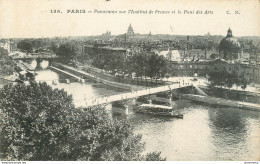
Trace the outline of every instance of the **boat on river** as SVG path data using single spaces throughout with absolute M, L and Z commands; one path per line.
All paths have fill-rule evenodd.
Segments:
M 141 105 L 136 108 L 136 112 L 139 113 L 143 113 L 152 115 L 161 116 L 166 116 L 170 117 L 183 118 L 183 114 L 181 114 L 177 112 L 175 112 L 173 108 L 168 106 L 153 104 L 143 104 Z

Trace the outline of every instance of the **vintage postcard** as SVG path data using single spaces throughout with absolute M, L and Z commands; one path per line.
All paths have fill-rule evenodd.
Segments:
M 231 161 L 241 161 L 241 163 L 259 163 L 260 157 L 260 0 L 208 0 L 84 0 L 0 0 L 0 160 L 6 164 L 12 161 L 23 163 L 34 161 Z

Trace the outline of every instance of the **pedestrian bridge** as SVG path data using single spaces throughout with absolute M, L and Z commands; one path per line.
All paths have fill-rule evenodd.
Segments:
M 117 101 L 124 100 L 128 99 L 135 98 L 142 96 L 153 94 L 157 93 L 162 92 L 173 90 L 175 89 L 182 88 L 189 86 L 194 86 L 191 84 L 186 84 L 184 85 L 178 84 L 177 83 L 175 84 L 164 86 L 159 86 L 161 87 L 142 89 L 144 90 L 133 91 L 126 93 L 119 94 L 110 96 L 97 98 L 93 98 L 85 100 L 85 101 L 86 106 L 84 107 L 89 107 L 104 104 L 108 104 Z

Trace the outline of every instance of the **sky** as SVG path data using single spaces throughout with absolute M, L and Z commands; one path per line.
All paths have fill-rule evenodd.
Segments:
M 189 35 L 204 35 L 208 32 L 213 35 L 225 35 L 229 27 L 232 29 L 234 36 L 260 36 L 260 1 L 258 0 L 202 0 L 36 0 L 0 0 L 0 38 L 27 38 L 81 36 L 98 35 L 110 30 L 112 35 L 116 35 L 125 33 L 130 23 L 136 33 L 147 34 L 151 31 L 154 34 Z M 133 10 L 153 11 L 153 14 L 131 14 L 127 12 Z M 94 13 L 94 10 L 102 11 L 106 10 L 118 12 L 117 14 L 103 13 Z M 85 10 L 86 13 L 67 13 L 67 10 Z M 204 13 L 206 10 L 214 12 L 212 14 L 196 14 L 198 10 Z M 171 14 L 162 14 L 155 13 L 156 10 L 161 11 L 170 11 Z M 63 13 L 51 13 L 51 10 L 59 10 Z M 126 11 L 126 14 L 120 14 L 119 11 Z M 190 11 L 188 15 L 187 11 L 184 15 L 184 10 Z M 234 14 L 237 10 L 240 14 Z M 178 10 L 182 12 L 178 15 Z M 175 10 L 175 14 L 171 13 Z

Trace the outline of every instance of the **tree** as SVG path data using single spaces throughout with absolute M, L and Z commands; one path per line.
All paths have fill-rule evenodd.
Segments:
M 112 54 L 114 53 L 108 54 L 107 54 L 102 53 L 98 54 L 93 58 L 92 65 L 98 68 L 103 69 L 115 71 L 113 70 L 117 69 L 124 70 L 125 68 L 125 56 L 120 54 Z
M 114 121 L 109 119 L 108 120 L 104 110 L 94 109 L 96 110 L 89 110 L 87 114 L 87 121 L 84 116 L 82 118 L 83 113 L 78 114 L 78 118 L 79 122 L 77 124 L 73 124 L 72 129 L 78 129 L 79 125 L 81 130 L 73 130 L 70 137 L 74 137 L 76 141 L 72 145 L 69 152 L 76 152 L 73 154 L 67 153 L 64 157 L 72 155 L 69 159 L 92 160 L 96 161 L 103 160 L 115 160 L 119 161 L 124 160 L 141 160 L 142 156 L 140 155 L 144 148 L 144 146 L 141 142 L 141 135 L 134 135 L 132 128 L 127 121 Z
M 23 40 L 18 43 L 17 44 L 17 48 L 18 48 L 27 52 L 28 53 L 32 52 L 33 48 L 32 50 L 32 44 L 28 41 L 30 40 Z
M 246 76 L 246 73 L 242 72 L 237 76 L 237 79 L 235 84 L 238 86 L 241 86 L 242 89 L 246 89 L 247 85 L 250 83 L 250 79 Z
M 56 52 L 57 56 L 61 57 L 62 61 L 63 62 L 67 64 L 75 58 L 77 54 L 76 53 L 74 48 L 73 45 L 72 45 L 68 43 L 64 43 L 66 44 L 61 44 Z
M 146 58 L 147 56 L 143 54 L 139 53 L 133 55 L 131 60 L 129 61 L 132 62 L 129 66 L 132 67 L 129 69 L 133 71 L 131 72 L 135 72 L 137 76 L 141 76 L 141 77 L 145 75 L 145 71 L 147 70 L 145 70 L 147 58 Z
M 167 72 L 166 59 L 162 56 L 160 56 L 156 54 L 153 54 L 149 56 L 148 63 L 148 76 L 152 78 L 153 77 L 164 77 Z
M 166 159 L 167 158 L 162 158 L 161 156 L 161 152 L 152 152 L 154 153 L 149 153 L 146 155 L 146 159 L 144 160 L 149 161 L 165 161 Z
M 15 64 L 13 60 L 12 60 L 10 56 L 8 56 L 8 51 L 0 47 L 0 74 L 1 76 L 5 76 L 10 75 L 13 71 L 14 73 L 14 69 L 13 68 Z
M 63 147 L 68 142 L 68 138 L 64 136 L 69 132 L 69 124 L 66 123 L 67 117 L 71 114 L 74 107 L 72 103 L 72 96 L 67 95 L 63 90 L 53 89 L 45 83 L 31 83 L 31 85 L 26 86 L 23 84 L 4 86 L 0 93 L 1 101 L 1 108 L 3 111 L 3 118 L 6 122 L 3 123 L 1 134 L 1 151 L 4 157 L 8 156 L 13 160 L 51 160 L 59 157 L 59 149 Z
M 57 53 L 58 49 L 58 47 L 56 43 L 55 42 L 51 42 L 49 48 L 49 49 L 55 53 Z
M 92 63 L 93 66 L 96 67 L 100 69 L 106 69 L 107 67 L 106 63 L 107 63 L 108 58 L 105 58 L 107 57 L 101 54 L 97 54 L 93 60 Z
M 134 135 L 133 128 L 127 121 L 119 121 L 110 119 L 103 108 L 99 107 L 94 107 L 86 109 L 82 108 L 75 108 L 72 101 L 72 96 L 67 94 L 64 90 L 53 89 L 45 83 L 39 83 L 33 82 L 28 85 L 21 84 L 11 85 L 6 85 L 0 92 L 0 109 L 2 109 L 2 121 L 0 135 L 1 159 L 12 160 L 102 160 L 165 160 L 156 152 L 144 156 L 140 155 L 144 148 L 144 143 L 141 142 L 141 135 Z
M 220 60 L 217 60 L 210 62 L 208 67 L 207 67 L 206 71 L 209 76 L 209 80 L 211 84 L 211 86 L 224 86 L 230 88 L 235 84 L 238 85 L 242 86 L 242 88 L 247 86 L 246 85 L 250 82 L 248 79 L 248 78 L 244 72 L 243 73 L 241 67 L 238 63 L 234 64 L 230 64 L 226 62 L 219 59 Z

